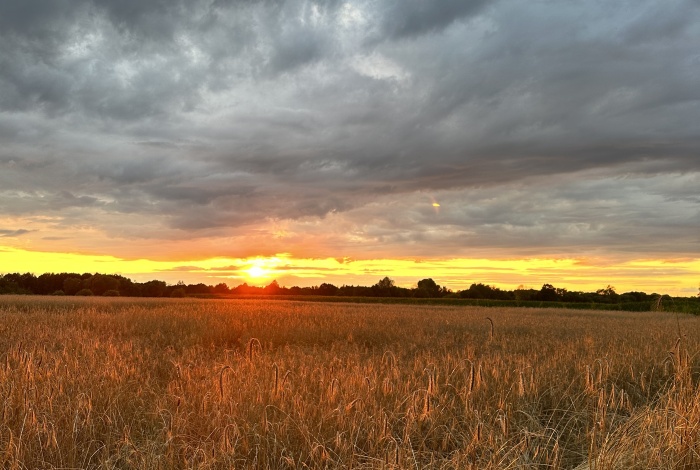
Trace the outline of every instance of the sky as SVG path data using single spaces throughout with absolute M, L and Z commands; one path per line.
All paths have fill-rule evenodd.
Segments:
M 264 285 L 276 278 L 281 285 L 355 284 L 370 285 L 387 275 L 408 288 L 427 276 L 456 291 L 478 281 L 504 288 L 554 286 L 589 291 L 612 285 L 618 290 L 696 295 L 700 281 L 700 5 L 696 0 L 657 0 L 555 2 L 548 0 L 325 0 L 0 0 L 0 272 L 115 272 L 134 279 Z

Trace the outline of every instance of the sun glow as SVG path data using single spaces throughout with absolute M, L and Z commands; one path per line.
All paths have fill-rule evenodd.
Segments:
M 260 266 L 255 265 L 257 266 L 253 266 L 246 271 L 249 276 L 253 278 L 261 278 L 266 277 L 269 273 L 269 271 Z
M 258 258 L 248 259 L 249 267 L 241 271 L 246 275 L 244 276 L 253 281 L 268 280 L 272 279 L 278 274 L 276 268 L 280 265 L 281 259 L 278 257 L 256 257 Z

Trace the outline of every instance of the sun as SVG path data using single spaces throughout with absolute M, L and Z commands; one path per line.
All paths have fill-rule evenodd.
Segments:
M 245 266 L 241 267 L 241 271 L 245 276 L 245 277 L 253 281 L 264 281 L 272 279 L 276 275 L 278 266 L 282 263 L 281 259 L 278 257 L 258 257 L 254 258 L 248 258 L 245 262 Z
M 246 271 L 249 276 L 253 278 L 261 278 L 266 276 L 266 275 L 270 272 L 260 266 L 255 265 L 250 268 Z

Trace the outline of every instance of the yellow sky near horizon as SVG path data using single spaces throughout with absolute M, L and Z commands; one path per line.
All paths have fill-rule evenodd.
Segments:
M 227 258 L 223 257 L 191 260 L 174 260 L 124 259 L 107 255 L 32 251 L 0 245 L 0 273 L 19 272 L 31 272 L 37 275 L 46 272 L 98 272 L 108 274 L 120 274 L 138 281 L 160 279 L 172 284 L 177 282 L 215 284 L 224 282 L 233 287 L 244 282 L 254 285 L 265 285 L 274 280 L 285 286 L 303 286 L 318 285 L 324 282 L 335 284 L 372 285 L 385 276 L 393 278 L 398 286 L 413 287 L 419 279 L 429 278 L 454 290 L 466 289 L 473 283 L 484 283 L 507 289 L 513 289 L 521 285 L 538 290 L 544 282 L 575 291 L 594 291 L 612 284 L 620 292 L 641 291 L 691 297 L 697 293 L 700 280 L 700 258 L 669 260 L 640 259 L 614 262 L 600 258 L 534 258 L 512 259 L 459 258 L 425 259 L 366 259 L 296 258 L 290 253 L 269 257 Z

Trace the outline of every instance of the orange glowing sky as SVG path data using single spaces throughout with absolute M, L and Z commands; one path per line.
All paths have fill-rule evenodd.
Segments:
M 0 254 L 0 272 L 114 272 L 140 280 L 197 283 L 312 285 L 322 283 L 371 285 L 387 275 L 404 287 L 428 277 L 456 291 L 478 281 L 508 289 L 545 284 L 590 292 L 612 284 L 620 292 L 633 290 L 695 296 L 700 280 L 700 155 L 697 46 L 700 42 L 700 10 L 688 2 L 639 1 L 610 8 L 605 2 L 349 1 L 213 2 L 209 0 L 114 2 L 63 2 L 60 8 L 0 8 Z
M 399 286 L 413 287 L 418 280 L 429 277 L 454 290 L 466 289 L 473 282 L 481 282 L 509 289 L 523 285 L 529 288 L 538 288 L 545 283 L 580 291 L 594 291 L 611 283 L 620 292 L 636 290 L 669 293 L 675 295 L 692 295 L 700 272 L 700 260 L 637 260 L 614 263 L 599 259 L 582 258 L 550 259 L 527 258 L 519 259 L 375 259 L 359 260 L 328 258 L 296 258 L 287 253 L 269 257 L 215 258 L 185 260 L 120 259 L 112 256 L 30 251 L 0 246 L 0 262 L 7 272 L 61 272 L 65 271 L 115 273 L 141 281 L 160 279 L 172 284 L 178 282 L 216 284 L 223 282 L 232 287 L 245 282 L 252 285 L 266 285 L 276 279 L 281 285 L 318 285 L 325 282 L 337 284 L 371 285 L 386 275 L 394 279 Z

